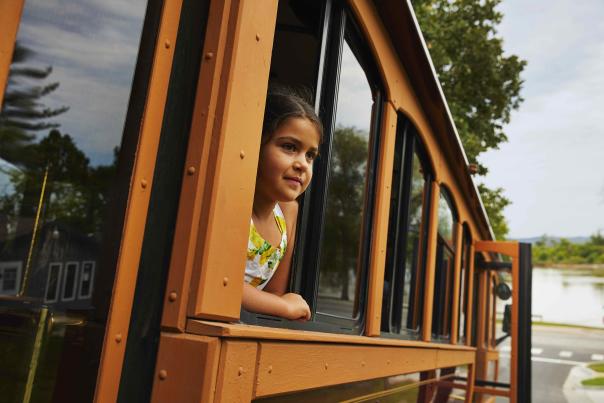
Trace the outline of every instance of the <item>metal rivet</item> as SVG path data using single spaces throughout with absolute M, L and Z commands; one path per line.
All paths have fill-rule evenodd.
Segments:
M 365 367 L 364 366 L 366 365 L 364 361 L 362 361 L 361 364 L 361 366 Z
M 224 277 L 223 280 L 223 286 L 227 286 L 229 281 L 228 277 Z
M 238 371 L 238 375 L 240 376 L 242 375 L 244 371 L 243 367 L 239 367 Z
M 148 183 L 147 182 L 145 179 L 142 179 L 140 185 L 141 183 L 141 187 L 143 188 L 146 188 Z
M 256 41 L 260 41 L 260 36 L 257 32 L 256 37 Z
M 240 154 L 240 158 L 243 159 L 245 158 L 245 151 L 243 150 L 241 150 L 239 156 Z
M 176 301 L 177 297 L 177 293 L 173 291 L 174 292 L 170 292 L 168 298 L 170 302 L 172 302 Z
M 165 43 L 165 48 L 168 49 L 171 47 L 171 44 L 169 40 L 166 40 Z
M 325 363 L 324 365 L 325 369 L 328 369 L 328 363 Z
M 189 175 L 194 175 L 196 171 L 196 168 L 192 166 L 190 166 L 189 168 L 188 166 L 187 173 Z
M 123 338 L 121 333 L 119 333 L 115 335 L 115 340 L 118 344 L 119 343 L 121 342 Z
M 268 373 L 271 374 L 273 369 L 272 365 L 269 365 L 268 369 Z
M 163 369 L 158 372 L 158 376 L 160 380 L 165 380 L 167 378 L 168 374 L 166 370 Z
M 206 60 L 209 60 L 213 58 L 214 57 L 214 53 L 212 52 L 207 52 L 204 57 L 205 57 Z
M 390 365 L 391 361 L 389 360 L 387 360 L 387 365 Z

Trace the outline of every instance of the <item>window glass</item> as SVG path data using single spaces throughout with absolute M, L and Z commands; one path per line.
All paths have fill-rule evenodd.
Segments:
M 453 289 L 455 252 L 454 245 L 454 237 L 456 218 L 450 202 L 450 196 L 445 188 L 441 188 L 438 211 L 439 215 L 436 259 L 432 323 L 432 334 L 435 339 L 448 339 L 450 336 L 453 301 Z
M 118 192 L 117 184 L 127 183 L 130 153 L 120 166 L 124 181 L 118 180 L 118 162 L 147 2 L 143 0 L 123 2 L 96 0 L 25 0 L 3 102 L 0 111 L 0 262 L 16 261 L 21 263 L 20 277 L 15 282 L 20 285 L 10 298 L 0 299 L 0 313 L 3 323 L 19 323 L 18 328 L 0 332 L 0 344 L 12 375 L 0 380 L 3 396 L 23 397 L 30 368 L 38 368 L 31 390 L 31 401 L 92 401 L 115 267 L 114 255 L 120 238 L 105 239 L 103 235 L 108 226 L 121 226 L 123 210 L 113 211 L 109 220 L 105 215 Z M 103 281 L 87 280 L 93 297 L 83 300 L 78 298 L 80 262 L 95 261 L 101 257 L 106 260 L 93 275 L 103 275 Z M 31 362 L 33 344 L 39 328 L 45 330 L 40 340 L 39 361 Z M 98 292 L 93 287 L 102 283 L 106 287 Z
M 425 212 L 430 180 L 423 161 L 424 154 L 415 130 L 404 116 L 399 115 L 393 172 L 392 193 L 390 209 L 383 306 L 382 331 L 402 333 L 409 337 L 419 337 L 419 330 L 422 318 L 424 279 L 423 263 L 425 247 L 423 238 L 426 223 Z
M 362 245 L 363 219 L 365 214 L 367 179 L 367 164 L 369 155 L 370 133 L 373 105 L 373 94 L 365 72 L 346 40 L 343 46 L 335 128 L 332 138 L 332 146 L 327 191 L 324 231 L 321 247 L 321 253 L 317 307 L 317 312 L 348 318 L 358 317 L 361 275 L 363 267 Z
M 80 279 L 79 294 L 79 298 L 89 298 L 91 294 L 93 282 L 94 272 L 94 262 L 87 261 L 89 262 L 83 262 L 81 272 Z
M 407 236 L 405 248 L 405 258 L 404 275 L 402 295 L 402 314 L 401 327 L 414 330 L 418 330 L 420 325 L 423 294 L 423 271 L 420 262 L 420 244 L 424 211 L 424 207 L 426 187 L 428 184 L 425 177 L 425 173 L 418 155 L 415 151 L 412 158 L 412 163 L 411 186 L 409 196 L 409 222 L 407 230 Z
M 454 220 L 453 216 L 453 212 L 448 200 L 443 189 L 440 195 L 439 205 L 438 224 L 438 232 L 445 241 L 451 245 L 453 245 L 453 236 L 454 232 L 453 225 Z
M 458 328 L 459 342 L 464 345 L 466 341 L 466 330 L 467 306 L 469 287 L 468 289 L 469 279 L 469 271 L 471 236 L 467 226 L 464 223 L 463 231 L 462 252 L 462 257 L 460 271 L 459 307 L 458 309 L 459 315 Z

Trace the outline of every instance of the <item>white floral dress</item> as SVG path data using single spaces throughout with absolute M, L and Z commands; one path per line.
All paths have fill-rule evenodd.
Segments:
M 278 246 L 273 246 L 268 242 L 258 233 L 252 219 L 250 225 L 245 273 L 245 281 L 260 290 L 264 288 L 275 272 L 286 251 L 287 241 L 286 225 L 284 215 L 278 204 L 276 204 L 273 213 L 278 227 L 281 234 L 281 239 Z

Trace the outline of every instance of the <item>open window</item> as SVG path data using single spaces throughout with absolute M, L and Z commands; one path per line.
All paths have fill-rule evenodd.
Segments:
M 295 327 L 312 327 L 320 330 L 350 333 L 361 333 L 363 324 L 371 227 L 383 87 L 375 62 L 351 14 L 343 2 L 305 2 L 290 0 L 279 3 L 270 75 L 271 82 L 309 91 L 325 130 L 319 158 L 314 164 L 313 181 L 300 201 L 300 210 L 290 288 L 304 297 L 313 312 L 313 321 L 309 324 L 300 324 L 243 312 L 242 321 L 250 323 Z
M 382 312 L 382 332 L 398 334 L 415 339 L 419 338 L 423 314 L 425 267 L 427 244 L 426 239 L 428 222 L 430 184 L 433 176 L 427 161 L 425 150 L 413 125 L 400 113 L 398 119 L 393 171 L 384 285 Z

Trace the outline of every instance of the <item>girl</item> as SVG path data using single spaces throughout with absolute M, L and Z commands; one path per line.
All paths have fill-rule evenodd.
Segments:
M 242 304 L 246 310 L 283 317 L 292 320 L 308 320 L 311 316 L 309 306 L 300 295 L 293 293 L 286 293 L 288 284 L 294 246 L 298 208 L 297 198 L 303 193 L 308 186 L 312 177 L 313 163 L 318 154 L 318 149 L 323 131 L 321 123 L 311 106 L 299 96 L 281 89 L 268 94 L 265 111 L 257 177 L 249 235 Z

